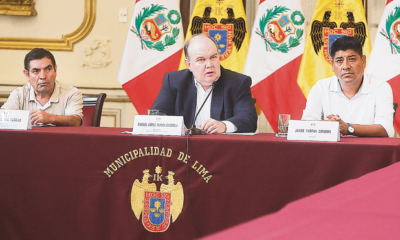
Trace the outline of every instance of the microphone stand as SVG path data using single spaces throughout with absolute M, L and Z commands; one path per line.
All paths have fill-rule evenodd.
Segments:
M 207 134 L 207 132 L 196 127 L 195 122 L 196 121 L 199 114 L 207 100 L 213 91 L 215 82 L 213 82 L 213 84 L 211 86 L 212 88 L 210 92 L 207 96 L 194 118 L 192 127 L 189 130 L 188 128 L 187 134 L 190 135 L 203 135 Z
M 212 88 L 210 92 L 207 96 L 193 120 L 193 123 L 191 128 L 186 131 L 187 135 L 187 145 L 186 153 L 189 157 L 189 135 L 204 135 L 208 133 L 196 127 L 195 123 L 197 118 L 205 103 L 213 91 L 215 83 L 214 81 L 211 86 Z M 187 184 L 187 189 L 189 204 L 190 213 L 193 224 L 197 234 L 200 238 L 200 234 L 194 219 L 193 215 L 193 211 L 191 201 L 190 189 L 189 176 L 189 162 L 190 160 L 188 158 L 188 163 L 186 164 Z

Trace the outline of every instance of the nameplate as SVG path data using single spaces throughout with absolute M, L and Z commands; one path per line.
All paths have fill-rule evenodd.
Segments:
M 134 119 L 134 123 L 133 130 L 132 134 L 143 135 L 158 135 L 179 136 L 185 136 L 184 127 L 183 116 L 171 116 L 149 115 L 136 115 Z
M 31 123 L 30 120 L 30 111 L 26 110 L 0 110 L 0 129 L 26 130 L 31 129 L 32 129 Z
M 335 121 L 309 121 L 293 120 L 289 120 L 288 135 L 287 140 L 300 140 L 321 141 L 325 141 L 336 142 L 340 140 L 339 122 Z

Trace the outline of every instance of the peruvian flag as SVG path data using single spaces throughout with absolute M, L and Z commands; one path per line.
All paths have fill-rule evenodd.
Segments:
M 266 117 L 273 130 L 277 132 L 278 119 L 278 114 L 290 114 L 292 119 L 300 119 L 306 103 L 306 99 L 297 83 L 298 72 L 305 44 L 305 21 L 301 6 L 301 0 L 261 0 L 259 6 L 251 37 L 249 48 L 243 73 L 252 77 L 253 83 L 251 90 L 253 95 L 256 99 L 258 104 Z
M 166 73 L 178 70 L 184 39 L 183 35 L 182 22 L 177 0 L 136 0 L 135 6 L 122 57 L 118 74 L 118 79 L 139 114 L 146 114 L 146 110 L 150 109 L 161 88 L 163 77 Z
M 373 75 L 383 80 L 388 82 L 391 86 L 393 92 L 394 102 L 400 104 L 400 0 L 388 0 L 381 19 L 367 66 L 365 72 Z M 396 114 L 394 125 L 398 133 L 400 130 L 400 114 Z

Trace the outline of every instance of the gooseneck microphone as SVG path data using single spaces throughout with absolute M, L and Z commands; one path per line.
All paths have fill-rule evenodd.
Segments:
M 186 144 L 187 144 L 186 148 L 186 152 L 187 156 L 190 156 L 189 153 L 189 135 L 203 135 L 208 133 L 196 127 L 195 123 L 199 114 L 207 100 L 213 91 L 215 83 L 215 81 L 214 81 L 211 86 L 212 88 L 206 98 L 203 102 L 200 108 L 197 113 L 198 114 L 195 114 L 191 128 L 187 130 L 187 140 Z M 194 219 L 193 210 L 191 202 L 190 188 L 189 173 L 189 169 L 190 157 L 187 160 L 186 168 L 187 180 L 187 190 L 189 206 L 191 219 L 198 237 L 200 237 L 201 236 L 197 225 Z
M 212 89 L 211 90 L 204 101 L 203 102 L 200 108 L 194 118 L 193 121 L 192 127 L 189 129 L 188 130 L 188 135 L 203 135 L 207 134 L 207 132 L 196 127 L 195 123 L 199 114 L 207 100 L 213 91 L 215 83 L 215 81 L 214 81 L 211 86 Z

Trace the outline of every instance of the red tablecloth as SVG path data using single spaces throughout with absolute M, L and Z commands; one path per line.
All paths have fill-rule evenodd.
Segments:
M 187 142 L 185 137 L 149 136 L 136 136 L 120 133 L 129 129 L 81 127 L 44 127 L 26 131 L 0 130 L 1 165 L 0 172 L 0 239 L 136 239 L 190 239 L 207 235 L 279 210 L 288 203 L 397 162 L 400 151 L 400 140 L 385 138 L 342 138 L 341 142 L 334 143 L 322 142 L 292 141 L 276 137 L 272 134 L 261 134 L 253 136 L 217 135 L 189 137 L 189 166 L 183 162 Z M 182 183 L 184 195 L 182 212 L 164 233 L 152 233 L 145 229 L 142 223 L 143 214 L 137 219 L 131 208 L 131 190 L 135 179 L 141 182 L 146 168 L 153 177 L 148 180 L 155 183 L 159 192 L 161 183 L 168 184 L 166 177 L 172 170 L 175 184 Z M 165 156 L 150 154 L 155 148 L 165 152 Z M 137 155 L 135 159 L 130 158 L 136 151 Z
M 400 162 L 393 165 L 361 177 L 356 180 L 351 180 L 329 189 L 289 204 L 279 212 L 263 217 L 211 236 L 204 238 L 208 240 L 215 239 L 247 239 L 284 240 L 288 239 L 305 240 L 332 240 L 361 239 L 366 240 L 385 239 L 400 239 Z

